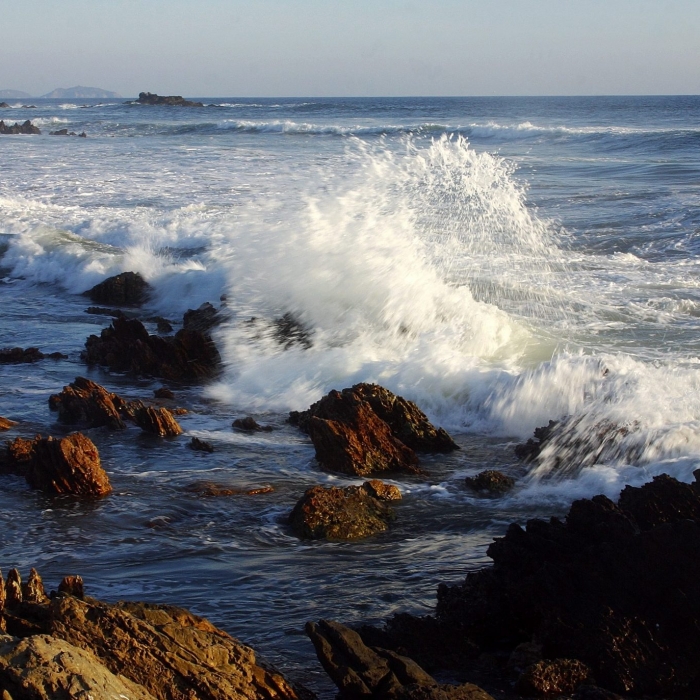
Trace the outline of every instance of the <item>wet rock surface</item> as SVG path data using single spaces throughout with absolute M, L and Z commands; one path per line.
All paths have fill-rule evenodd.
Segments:
M 338 688 L 343 698 L 391 699 L 398 698 L 418 700 L 493 700 L 492 696 L 473 684 L 467 683 L 459 686 L 441 685 L 411 659 L 391 651 L 367 646 L 358 633 L 334 621 L 321 620 L 317 623 L 308 622 L 305 631 L 313 643 L 320 662 Z
M 8 444 L 3 460 L 4 471 L 24 476 L 29 486 L 51 494 L 70 494 L 90 498 L 103 497 L 112 491 L 107 474 L 101 467 L 98 450 L 91 440 L 81 433 L 74 433 L 64 438 L 38 437 L 33 440 L 18 438 Z
M 150 286 L 139 273 L 128 271 L 107 279 L 83 293 L 96 303 L 132 307 L 142 305 L 147 299 L 150 292 Z
M 214 453 L 214 447 L 209 443 L 196 437 L 192 437 L 189 446 L 192 450 L 205 452 L 210 453 Z
M 14 364 L 33 363 L 47 358 L 52 359 L 65 359 L 66 356 L 58 352 L 47 354 L 42 353 L 38 348 L 32 347 L 24 349 L 18 347 L 14 348 L 6 348 L 0 350 L 0 364 Z
M 312 697 L 308 691 L 299 692 L 278 672 L 257 660 L 253 651 L 207 621 L 177 607 L 140 603 L 105 604 L 90 598 L 81 599 L 70 594 L 73 589 L 64 579 L 53 599 L 29 600 L 15 597 L 4 599 L 0 608 L 2 619 L 13 637 L 0 637 L 0 687 L 10 693 L 13 700 L 72 698 L 83 700 L 126 696 L 135 700 L 234 700 L 295 700 L 300 697 Z
M 69 424 L 82 424 L 88 427 L 95 427 L 106 426 L 112 429 L 122 429 L 126 427 L 123 419 L 130 418 L 131 411 L 128 403 L 116 394 L 107 391 L 103 386 L 83 377 L 76 377 L 75 381 L 69 385 L 64 387 L 61 393 L 52 395 L 49 399 L 49 407 L 53 410 L 58 412 L 59 421 Z
M 163 437 L 176 436 L 182 434 L 183 430 L 174 418 L 171 412 L 164 408 L 159 408 L 147 406 L 138 401 L 133 413 L 135 423 L 144 431 Z
M 246 432 L 269 432 L 273 430 L 272 426 L 267 425 L 263 426 L 257 423 L 254 418 L 248 416 L 241 419 L 235 419 L 232 423 L 232 428 Z
M 207 333 L 223 321 L 223 317 L 217 309 L 209 302 L 204 302 L 197 310 L 190 309 L 186 311 L 183 317 L 183 328 L 187 330 L 193 330 L 203 333 Z
M 363 634 L 364 638 L 391 648 L 400 645 L 422 664 L 422 653 L 437 666 L 467 669 L 480 652 L 508 652 L 536 638 L 544 661 L 538 673 L 554 661 L 565 659 L 588 666 L 598 688 L 576 691 L 580 696 L 605 697 L 604 693 L 663 698 L 696 697 L 700 689 L 700 526 L 700 485 L 682 483 L 664 474 L 642 487 L 625 487 L 617 504 L 603 496 L 574 502 L 565 520 L 530 520 L 525 528 L 512 524 L 504 537 L 496 539 L 487 550 L 494 566 L 469 574 L 462 585 L 440 585 L 435 618 L 408 618 L 383 630 Z M 455 643 L 462 645 L 463 652 L 455 655 Z
M 495 470 L 485 470 L 472 477 L 465 477 L 465 485 L 473 491 L 490 495 L 501 495 L 511 490 L 515 485 L 515 480 L 499 471 Z
M 289 521 L 293 531 L 300 537 L 306 539 L 351 540 L 364 538 L 387 530 L 390 523 L 395 517 L 393 511 L 383 499 L 378 498 L 375 494 L 383 489 L 376 484 L 372 486 L 349 486 L 344 488 L 316 486 L 308 489 L 296 505 L 290 515 Z
M 91 335 L 87 340 L 83 357 L 87 363 L 105 366 L 115 371 L 128 371 L 136 374 L 163 378 L 167 380 L 202 380 L 215 376 L 220 370 L 221 358 L 211 338 L 198 331 L 182 329 L 172 337 L 150 335 L 142 323 L 135 319 L 115 318 L 111 326 L 103 330 L 99 336 Z
M 0 120 L 0 135 L 41 134 L 41 132 L 39 128 L 32 124 L 30 120 L 27 120 L 21 124 L 16 122 L 14 125 L 5 124 L 4 120 Z
M 0 416 L 0 430 L 5 431 L 10 429 L 19 423 L 7 418 Z
M 516 689 L 524 695 L 538 697 L 546 696 L 569 695 L 575 691 L 580 685 L 590 684 L 592 680 L 591 671 L 586 665 L 577 660 L 563 659 L 557 659 L 553 661 L 542 660 L 530 666 L 522 673 L 516 685 Z
M 251 488 L 236 488 L 229 485 L 210 481 L 199 481 L 191 484 L 186 487 L 187 491 L 206 497 L 221 497 L 237 495 L 259 495 L 271 493 L 275 490 L 269 485 Z

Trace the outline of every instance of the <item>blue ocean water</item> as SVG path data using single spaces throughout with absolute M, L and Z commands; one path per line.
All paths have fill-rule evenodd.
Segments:
M 140 271 L 156 290 L 143 316 L 163 315 L 177 322 L 185 310 L 225 296 L 227 320 L 215 333 L 226 364 L 223 378 L 205 387 L 176 387 L 179 402 L 190 409 L 181 440 L 149 440 L 134 429 L 116 435 L 92 430 L 116 494 L 90 505 L 35 494 L 13 477 L 0 477 L 0 565 L 38 566 L 49 582 L 69 572 L 83 574 L 90 592 L 107 599 L 137 597 L 183 604 L 207 616 L 326 693 L 310 644 L 297 633 L 307 619 L 379 620 L 398 610 L 428 610 L 439 580 L 454 580 L 486 562 L 485 547 L 510 521 L 562 512 L 574 498 L 602 492 L 614 497 L 625 484 L 639 484 L 664 471 L 689 482 L 700 461 L 700 97 L 273 99 L 203 98 L 203 108 L 155 107 L 94 100 L 38 100 L 34 110 L 17 104 L 0 111 L 6 123 L 30 119 L 44 131 L 40 136 L 0 137 L 1 344 L 65 352 L 67 360 L 0 368 L 0 414 L 22 421 L 8 436 L 65 432 L 48 410 L 47 398 L 78 375 L 87 375 L 116 392 L 145 397 L 161 383 L 86 368 L 79 358 L 86 336 L 108 325 L 109 318 L 85 315 L 86 300 L 78 293 L 124 269 Z M 404 493 L 396 525 L 387 535 L 352 544 L 300 543 L 286 529 L 285 517 L 305 488 L 316 483 L 351 483 L 318 471 L 309 442 L 284 422 L 287 410 L 305 408 L 325 392 L 360 381 L 375 381 L 415 401 L 463 445 L 461 452 L 428 460 L 429 480 L 396 481 Z M 549 420 L 569 417 L 569 443 L 578 445 L 563 471 L 552 454 L 530 472 L 513 457 L 513 446 Z M 463 476 L 496 465 L 521 479 L 515 494 L 498 502 L 476 498 L 462 487 Z M 270 335 L 243 322 L 255 316 L 263 324 L 290 312 L 309 329 L 313 347 L 282 349 Z M 272 495 L 201 499 L 186 488 L 202 478 L 242 487 L 271 484 Z M 278 430 L 254 438 L 231 431 L 231 419 L 251 413 Z M 191 434 L 215 443 L 214 455 L 194 454 L 185 447 Z M 603 446 L 588 438 L 606 424 L 621 427 Z M 48 135 L 61 128 L 88 134 L 86 139 Z

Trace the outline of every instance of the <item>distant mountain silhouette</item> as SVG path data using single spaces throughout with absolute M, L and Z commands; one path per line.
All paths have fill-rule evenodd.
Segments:
M 19 99 L 28 98 L 32 96 L 28 93 L 17 90 L 9 89 L 2 89 L 0 92 L 0 99 Z
M 58 88 L 42 96 L 44 98 L 121 98 L 121 95 L 115 92 L 104 90 L 100 88 L 78 86 L 68 88 Z

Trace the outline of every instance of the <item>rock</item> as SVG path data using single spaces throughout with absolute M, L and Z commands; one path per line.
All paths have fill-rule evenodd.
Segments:
M 165 387 L 161 387 L 161 388 L 154 390 L 154 397 L 159 399 L 163 399 L 174 400 L 175 396 L 173 392 Z
M 367 481 L 363 484 L 363 488 L 372 496 L 381 501 L 390 501 L 401 500 L 402 498 L 401 492 L 397 486 L 385 483 L 380 480 L 375 479 Z
M 32 347 L 24 349 L 18 347 L 16 348 L 8 348 L 0 350 L 0 364 L 9 364 L 32 363 L 46 358 L 55 359 L 65 359 L 66 356 L 58 352 L 49 354 L 45 354 L 38 350 L 38 348 Z
M 508 671 L 519 675 L 529 667 L 532 666 L 542 660 L 542 645 L 534 642 L 525 642 L 516 646 L 509 657 L 507 664 Z
M 214 453 L 214 448 L 211 444 L 196 437 L 192 437 L 192 438 L 189 444 L 190 449 L 197 451 L 201 451 L 210 453 Z
M 487 550 L 495 565 L 468 575 L 463 585 L 439 587 L 436 617 L 446 635 L 458 632 L 482 649 L 509 648 L 534 638 L 542 645 L 543 657 L 576 659 L 590 668 L 599 686 L 614 693 L 660 697 L 678 697 L 697 688 L 700 681 L 700 577 L 697 563 L 700 559 L 700 484 L 683 484 L 664 474 L 640 488 L 626 487 L 617 504 L 603 496 L 574 502 L 565 520 L 529 520 L 526 529 L 511 524 L 504 538 L 497 538 Z
M 67 128 L 65 128 L 55 131 L 49 132 L 49 135 L 58 136 L 72 136 L 76 137 L 76 136 L 85 138 L 87 133 L 83 132 L 79 134 L 73 131 L 69 132 Z
M 198 331 L 201 333 L 207 333 L 222 322 L 223 318 L 211 303 L 205 301 L 198 309 L 186 311 L 183 317 L 183 329 Z
M 87 308 L 85 312 L 89 314 L 96 315 L 104 315 L 113 317 L 117 318 L 126 316 L 122 310 L 103 307 L 98 307 L 92 306 Z
M 0 120 L 0 135 L 34 134 L 41 134 L 40 129 L 32 124 L 30 120 L 26 120 L 23 124 L 16 123 L 11 126 L 5 124 L 3 120 Z
M 49 396 L 49 406 L 51 410 L 58 411 L 58 417 L 60 421 L 69 424 L 83 424 L 87 427 L 95 427 L 106 426 L 112 429 L 125 429 L 124 419 L 131 417 L 132 407 L 127 402 L 116 394 L 108 391 L 98 384 L 83 377 L 76 377 L 74 382 L 63 388 L 62 392 Z
M 195 107 L 203 107 L 204 103 L 186 100 L 181 96 L 160 96 L 156 94 L 148 92 L 140 92 L 138 99 L 135 103 L 149 105 L 163 105 L 172 106 Z M 132 101 L 126 104 L 134 104 Z
M 598 687 L 593 685 L 584 685 L 586 684 L 580 686 L 573 696 L 573 700 L 624 700 L 622 696 L 616 693 Z
M 163 334 L 168 334 L 173 332 L 173 327 L 171 323 L 166 319 L 160 319 L 156 321 L 157 325 L 157 329 L 158 333 Z
M 295 506 L 288 520 L 294 532 L 300 537 L 306 539 L 350 540 L 364 538 L 387 530 L 394 517 L 392 509 L 373 495 L 374 487 L 350 486 L 344 488 L 316 486 L 308 489 Z
M 81 600 L 84 600 L 84 583 L 82 577 L 79 575 L 68 575 L 63 578 L 59 585 L 58 590 L 61 593 L 75 597 Z
M 339 690 L 342 697 L 350 699 L 361 698 L 373 699 L 454 700 L 494 700 L 489 694 L 471 683 L 458 686 L 440 685 L 416 663 L 409 658 L 390 651 L 366 646 L 358 633 L 336 622 L 321 620 L 317 623 L 308 622 L 305 629 L 313 644 L 320 662 Z
M 102 304 L 108 304 L 120 306 L 140 306 L 147 300 L 151 287 L 140 274 L 128 271 L 109 278 L 83 293 L 84 296 L 88 296 L 92 301 Z
M 362 385 L 357 385 L 351 389 L 346 389 L 341 392 L 332 391 L 303 413 L 294 412 L 290 414 L 290 421 L 308 433 L 314 445 L 318 462 L 326 469 L 354 475 L 364 476 L 385 471 L 423 474 L 418 465 L 418 459 L 415 452 L 394 435 L 390 426 L 376 414 L 371 404 L 363 398 Z
M 134 413 L 134 419 L 137 425 L 143 430 L 157 435 L 161 437 L 174 436 L 182 434 L 182 429 L 175 419 L 173 418 L 172 413 L 165 408 L 160 408 L 148 407 L 137 401 L 138 405 Z
M 249 416 L 242 419 L 235 419 L 232 424 L 233 428 L 248 432 L 258 432 L 260 431 L 269 432 L 273 430 L 272 426 L 267 425 L 263 426 L 259 425 L 252 417 Z
M 8 572 L 7 581 L 5 585 L 5 608 L 15 608 L 23 602 L 23 593 L 20 573 L 15 567 Z
M 10 106 L 8 103 L 4 102 L 0 102 L 0 108 L 10 108 Z
M 306 349 L 312 348 L 311 333 L 293 314 L 287 312 L 280 318 L 275 320 L 273 326 L 274 330 L 273 333 L 275 338 L 285 349 L 289 349 L 295 345 L 299 345 Z
M 478 492 L 484 492 L 490 495 L 500 495 L 509 491 L 515 486 L 515 480 L 496 470 L 486 470 L 481 472 L 474 477 L 466 477 L 465 482 L 466 486 L 471 489 Z
M 150 336 L 141 321 L 116 318 L 110 327 L 103 330 L 100 336 L 91 335 L 87 340 L 83 357 L 88 364 L 96 364 L 108 367 L 114 371 L 128 371 L 142 375 L 158 377 L 173 381 L 206 379 L 215 376 L 220 370 L 221 358 L 211 338 L 197 331 L 182 329 L 173 337 Z
M 568 695 L 572 693 L 580 686 L 591 682 L 591 671 L 586 665 L 577 660 L 565 659 L 557 659 L 553 661 L 543 660 L 527 668 L 520 677 L 516 685 L 516 690 L 524 695 L 539 697 L 557 695 Z
M 0 684 L 10 696 L 16 699 L 51 700 L 58 698 L 70 698 L 74 700 L 95 700 L 99 698 L 128 698 L 132 700 L 154 700 L 154 696 L 123 676 L 113 674 L 91 653 L 48 635 L 35 635 L 23 640 L 7 638 L 0 642 Z
M 101 467 L 99 454 L 95 446 L 87 437 L 80 433 L 74 433 L 66 437 L 57 439 L 51 437 L 45 438 L 37 437 L 32 441 L 18 438 L 8 445 L 8 460 L 11 470 L 24 476 L 30 486 L 48 493 L 59 494 L 72 494 L 85 497 L 99 497 L 109 494 L 112 489 L 107 475 Z
M 0 416 L 0 430 L 5 431 L 10 429 L 14 426 L 18 424 L 17 422 Z
M 42 580 L 36 569 L 32 568 L 30 571 L 29 577 L 27 583 L 22 585 L 22 594 L 24 602 L 39 604 L 48 602 L 48 598 L 46 595 Z
M 273 487 L 269 485 L 248 489 L 233 488 L 229 486 L 209 481 L 200 481 L 188 485 L 187 490 L 202 496 L 209 497 L 216 497 L 238 495 L 258 495 L 270 493 L 274 491 Z

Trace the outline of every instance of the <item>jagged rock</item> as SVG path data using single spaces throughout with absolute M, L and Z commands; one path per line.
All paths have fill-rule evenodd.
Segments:
M 363 488 L 372 496 L 381 501 L 392 501 L 401 500 L 402 498 L 401 492 L 397 486 L 385 483 L 380 480 L 373 479 L 363 483 Z
M 500 495 L 509 491 L 515 486 L 515 480 L 496 470 L 486 470 L 481 472 L 474 477 L 465 477 L 465 485 L 469 488 L 478 492 L 484 492 L 491 495 Z
M 23 602 L 23 593 L 20 573 L 15 567 L 8 572 L 7 581 L 5 585 L 5 608 L 13 608 L 19 605 Z
M 385 699 L 440 700 L 494 700 L 489 694 L 471 683 L 459 686 L 439 685 L 436 680 L 409 658 L 387 650 L 367 647 L 358 633 L 336 622 L 321 620 L 317 623 L 308 622 L 305 629 L 313 644 L 320 662 L 340 691 L 341 696 L 349 699 L 364 698 L 375 700 Z
M 126 401 L 114 393 L 109 392 L 97 383 L 83 377 L 76 377 L 74 382 L 63 388 L 62 392 L 49 396 L 49 406 L 51 410 L 58 411 L 59 420 L 68 424 L 84 424 L 88 427 L 106 426 L 112 429 L 121 429 L 125 428 L 124 418 L 129 418 L 133 411 Z
M 140 92 L 138 99 L 135 103 L 149 105 L 163 105 L 172 106 L 195 107 L 204 107 L 203 103 L 199 102 L 186 100 L 181 96 L 160 96 L 156 94 L 148 92 Z
M 5 431 L 10 429 L 14 426 L 18 424 L 17 422 L 0 416 L 0 430 Z
M 224 320 L 214 306 L 208 302 L 204 302 L 197 310 L 190 309 L 186 311 L 183 317 L 183 328 L 187 330 L 193 330 L 202 333 L 209 333 L 210 330 L 221 323 Z
M 274 491 L 272 486 L 267 485 L 250 489 L 233 488 L 229 486 L 209 481 L 198 481 L 187 486 L 187 490 L 202 496 L 209 497 L 214 497 L 238 495 L 258 495 L 270 493 Z
M 232 424 L 233 428 L 248 432 L 261 432 L 259 431 L 269 432 L 273 430 L 272 426 L 266 425 L 267 426 L 262 426 L 255 421 L 252 417 L 249 416 L 242 419 L 235 419 Z
M 183 432 L 181 427 L 173 417 L 171 412 L 164 408 L 160 408 L 148 407 L 139 402 L 134 412 L 134 419 L 137 425 L 143 430 L 157 435 L 162 437 L 179 435 Z
M 123 676 L 113 674 L 89 651 L 78 648 L 64 641 L 48 635 L 35 635 L 21 641 L 5 636 L 0 643 L 0 685 L 10 697 L 16 700 L 55 700 L 59 698 L 69 698 L 73 700 L 91 700 L 113 698 L 128 698 L 132 700 L 154 700 L 154 696 Z
M 463 585 L 439 587 L 437 619 L 445 634 L 458 632 L 482 649 L 507 648 L 535 638 L 542 644 L 544 658 L 573 658 L 589 666 L 599 686 L 615 693 L 675 698 L 700 686 L 700 486 L 683 484 L 664 474 L 640 488 L 626 487 L 617 505 L 603 495 L 573 503 L 566 520 L 529 520 L 526 529 L 511 524 L 504 538 L 496 539 L 487 550 L 495 565 L 468 575 Z
M 190 449 L 197 451 L 201 451 L 210 453 L 214 453 L 214 448 L 211 444 L 196 437 L 192 437 L 192 438 L 189 444 Z
M 308 489 L 295 506 L 288 520 L 293 530 L 299 537 L 308 539 L 350 540 L 364 538 L 388 529 L 390 521 L 394 519 L 393 511 L 387 504 L 374 496 L 375 488 L 364 485 L 341 488 L 317 486 Z
M 30 603 L 35 603 L 39 604 L 48 602 L 48 598 L 46 595 L 42 579 L 35 568 L 31 568 L 27 583 L 22 585 L 22 589 L 23 601 Z
M 98 450 L 89 438 L 80 433 L 74 433 L 66 437 L 58 439 L 37 437 L 33 441 L 18 438 L 8 445 L 7 464 L 10 470 L 24 476 L 31 487 L 55 494 L 72 494 L 87 497 L 101 497 L 111 492 L 111 486 L 107 475 L 101 467 Z
M 577 660 L 565 659 L 557 659 L 552 661 L 546 660 L 539 661 L 526 669 L 519 678 L 515 688 L 524 695 L 540 697 L 541 696 L 564 695 L 571 694 L 581 685 L 591 683 L 591 670 L 584 664 Z
M 150 286 L 139 273 L 128 271 L 107 279 L 82 294 L 88 296 L 92 301 L 102 304 L 108 304 L 120 306 L 139 306 L 145 302 L 150 292 Z
M 99 307 L 91 306 L 86 309 L 85 312 L 92 315 L 102 315 L 114 317 L 116 318 L 126 316 L 122 310 L 103 307 Z
M 59 593 L 63 593 L 77 598 L 83 601 L 84 597 L 84 583 L 82 577 L 79 575 L 68 575 L 63 578 L 59 585 L 58 589 Z
M 58 352 L 47 354 L 42 353 L 38 348 L 32 347 L 24 349 L 17 347 L 15 348 L 8 348 L 0 350 L 0 364 L 10 364 L 33 363 L 40 360 L 48 358 L 53 359 L 65 359 L 66 356 Z
M 221 359 L 217 349 L 210 337 L 197 331 L 182 329 L 173 337 L 166 338 L 149 334 L 141 322 L 135 319 L 116 318 L 110 327 L 103 330 L 100 336 L 91 335 L 86 342 L 86 351 L 82 354 L 87 363 L 106 366 L 115 371 L 129 371 L 143 375 L 161 377 L 167 380 L 201 380 L 215 376 L 220 369 Z
M 175 396 L 173 392 L 165 387 L 161 387 L 161 388 L 154 390 L 154 397 L 159 399 L 163 399 L 174 400 Z
M 418 459 L 414 451 L 394 435 L 389 424 L 380 418 L 369 401 L 364 399 L 366 393 L 363 388 L 368 385 L 356 385 L 350 389 L 345 389 L 341 392 L 333 391 L 311 406 L 309 410 L 302 413 L 294 412 L 290 413 L 290 421 L 309 434 L 316 450 L 316 459 L 326 469 L 355 475 L 364 476 L 385 471 L 405 472 L 412 474 L 423 474 L 418 465 Z
M 16 123 L 12 126 L 8 125 L 2 120 L 0 120 L 0 135 L 34 134 L 41 134 L 40 129 L 32 124 L 30 120 L 26 120 L 23 124 Z

